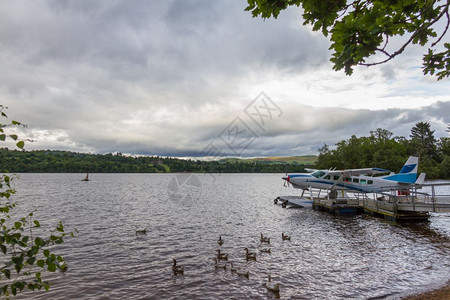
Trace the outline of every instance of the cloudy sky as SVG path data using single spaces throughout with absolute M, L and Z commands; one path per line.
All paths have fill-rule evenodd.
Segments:
M 358 67 L 351 77 L 332 70 L 328 40 L 302 23 L 300 9 L 292 8 L 284 11 L 277 20 L 261 20 L 244 11 L 246 4 L 245 0 L 113 1 L 63 1 L 5 1 L 0 1 L 0 103 L 8 107 L 8 116 L 29 125 L 20 135 L 34 140 L 26 149 L 54 149 L 96 153 L 121 152 L 131 154 L 174 156 L 181 157 L 237 155 L 242 156 L 297 155 L 316 154 L 319 147 L 325 143 L 332 145 L 353 135 L 367 136 L 377 128 L 390 129 L 395 135 L 409 137 L 411 126 L 420 121 L 430 122 L 436 137 L 447 136 L 445 124 L 450 122 L 450 79 L 438 81 L 421 73 L 421 58 L 425 49 L 416 45 L 388 64 L 369 68 Z

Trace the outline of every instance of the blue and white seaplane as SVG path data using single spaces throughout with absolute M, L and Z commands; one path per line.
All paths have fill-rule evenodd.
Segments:
M 301 197 L 289 197 L 285 199 L 290 204 L 306 207 L 312 206 L 312 201 L 303 197 L 303 193 L 308 190 L 311 191 L 312 189 L 327 190 L 331 193 L 337 190 L 364 193 L 381 193 L 395 190 L 406 193 L 408 189 L 415 187 L 420 187 L 423 183 L 427 174 L 423 173 L 417 178 L 418 168 L 418 157 L 410 156 L 398 174 L 385 169 L 377 168 L 347 169 L 343 170 L 324 170 L 306 169 L 310 173 L 287 174 L 281 178 L 289 185 L 291 185 L 295 188 L 304 190 Z M 383 176 L 375 176 L 373 175 L 388 174 Z

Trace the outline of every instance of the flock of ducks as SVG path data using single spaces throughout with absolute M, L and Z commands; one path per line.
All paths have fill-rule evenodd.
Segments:
M 228 265 L 228 254 L 222 252 L 219 248 L 216 251 L 217 254 L 214 258 L 214 265 L 215 269 L 222 269 L 226 270 Z M 248 278 L 249 278 L 250 274 L 249 270 L 242 267 L 235 266 L 231 260 L 230 265 L 231 273 Z M 264 285 L 267 289 L 267 290 L 276 294 L 279 294 L 280 288 L 280 283 L 272 281 L 271 275 L 269 273 L 268 277 L 268 281 Z M 184 266 L 178 265 L 175 258 L 173 258 L 173 263 L 172 270 L 174 275 L 184 275 Z M 245 256 L 246 260 L 256 260 L 257 256 L 257 252 L 251 252 L 248 248 L 244 248 L 245 252 Z M 261 244 L 265 244 L 270 245 L 270 238 L 266 237 L 261 233 L 260 238 Z M 271 253 L 271 248 L 262 248 L 258 250 L 262 253 Z M 287 235 L 285 235 L 283 231 L 282 236 L 282 241 L 291 240 L 291 236 Z M 223 246 L 224 242 L 221 235 L 217 241 L 219 246 Z

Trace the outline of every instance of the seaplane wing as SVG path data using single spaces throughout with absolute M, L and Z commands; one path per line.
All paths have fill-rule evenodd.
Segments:
M 330 175 L 337 175 L 352 176 L 367 175 L 371 175 L 385 173 L 391 172 L 390 171 L 386 169 L 376 168 L 362 168 L 360 169 L 355 169 L 335 170 L 327 170 L 326 173 Z

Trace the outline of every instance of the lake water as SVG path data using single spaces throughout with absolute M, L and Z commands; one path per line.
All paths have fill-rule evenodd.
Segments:
M 91 181 L 82 183 L 83 174 L 21 174 L 15 185 L 18 192 L 14 197 L 19 204 L 19 211 L 28 212 L 33 211 L 43 226 L 55 226 L 58 220 L 64 221 L 66 230 L 78 229 L 76 238 L 67 238 L 65 243 L 54 248 L 55 252 L 64 256 L 70 267 L 66 273 L 57 272 L 45 275 L 52 285 L 49 292 L 23 293 L 17 299 L 264 299 L 277 297 L 262 286 L 269 274 L 281 284 L 280 299 L 393 299 L 444 284 L 449 279 L 450 257 L 450 214 L 433 214 L 428 223 L 410 224 L 399 224 L 364 215 L 348 216 L 336 216 L 308 209 L 284 209 L 273 204 L 273 198 L 283 194 L 296 194 L 296 190 L 283 188 L 282 174 L 90 174 Z M 229 260 L 251 271 L 249 279 L 232 274 L 229 269 L 215 271 L 213 258 L 218 248 L 229 254 Z M 271 238 L 271 254 L 259 254 L 256 261 L 246 261 L 244 247 L 257 252 L 260 246 L 260 232 Z M 174 276 L 171 269 L 173 257 L 186 268 L 184 276 Z M 147 228 L 147 235 L 135 236 L 135 228 Z M 292 236 L 292 241 L 281 241 L 282 231 Z M 216 242 L 220 234 L 226 242 L 220 247 Z

